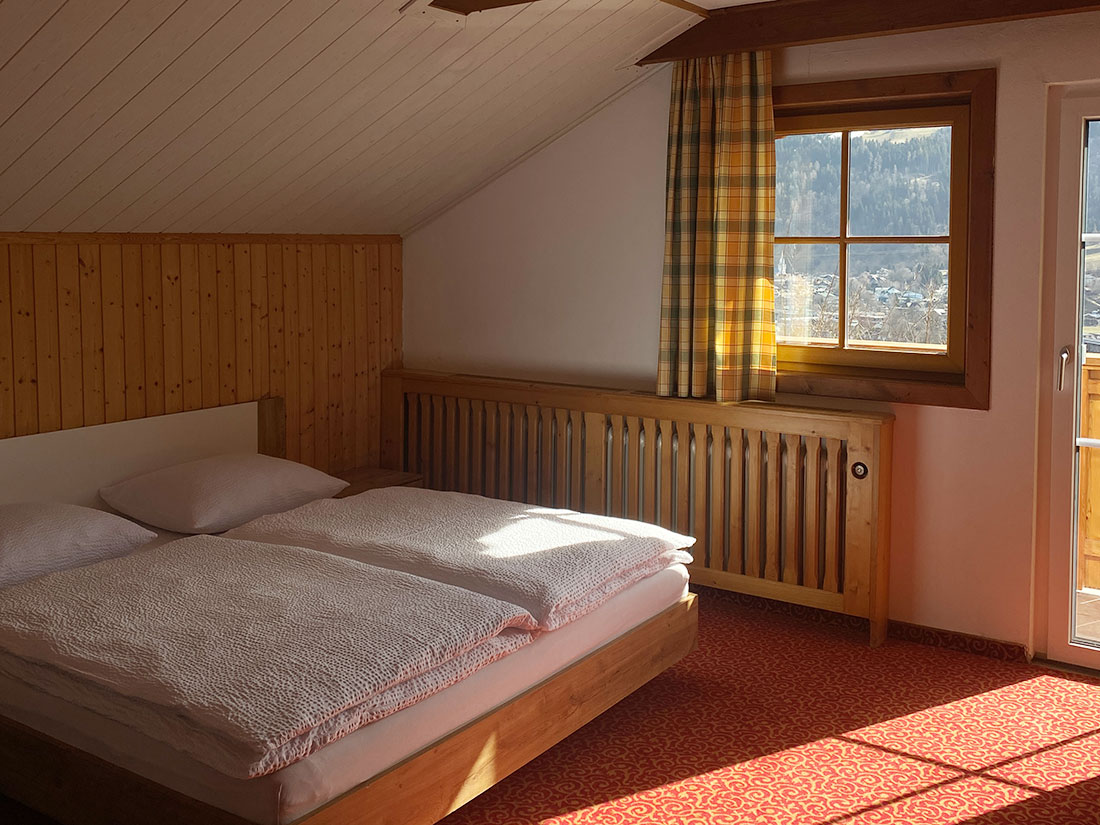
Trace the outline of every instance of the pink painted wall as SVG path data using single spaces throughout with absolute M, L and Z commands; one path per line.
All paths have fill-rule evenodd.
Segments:
M 1042 226 L 1046 102 L 1049 85 L 1100 78 L 1100 13 L 788 49 L 777 61 L 778 82 L 788 83 L 995 66 L 999 68 L 992 399 L 989 412 L 898 405 L 894 488 L 891 616 L 901 620 L 1023 643 L 1030 642 L 1035 516 Z M 654 384 L 663 232 L 664 159 L 669 77 L 667 68 L 659 70 L 567 134 L 405 239 L 405 363 L 411 366 L 641 388 Z

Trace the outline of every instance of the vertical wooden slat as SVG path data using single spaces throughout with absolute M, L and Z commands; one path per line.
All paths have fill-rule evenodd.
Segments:
M 667 419 L 661 419 L 659 423 L 660 431 L 660 508 L 660 524 L 667 528 L 672 528 L 673 512 L 673 488 L 674 468 L 673 445 L 674 438 L 672 421 Z
M 61 413 L 57 297 L 56 248 L 51 244 L 34 245 L 32 254 L 34 275 L 34 320 L 38 399 L 38 432 L 45 432 L 59 429 L 61 425 Z
M 583 492 L 584 488 L 583 465 L 585 445 L 582 414 L 578 411 L 570 411 L 569 427 L 571 428 L 570 455 L 570 479 L 568 508 L 579 510 L 584 509 Z
M 220 380 L 221 372 L 219 349 L 219 338 L 220 318 L 218 306 L 219 290 L 218 284 L 219 270 L 216 247 L 212 244 L 200 244 L 198 248 L 200 335 L 200 345 L 202 360 L 202 404 L 204 408 L 216 406 L 221 402 Z M 288 432 L 292 431 L 288 420 Z
M 627 489 L 627 495 L 626 516 L 633 519 L 641 519 L 640 504 L 640 482 L 641 440 L 640 435 L 641 419 L 631 416 L 626 419 L 627 437 L 627 470 L 625 482 Z
M 268 244 L 266 250 L 267 321 L 269 350 L 268 359 L 269 381 L 269 394 L 273 397 L 285 397 L 284 313 L 283 308 L 283 254 L 281 244 Z
M 296 367 L 299 375 L 299 404 L 300 462 L 314 465 L 316 450 L 315 426 L 314 357 L 313 263 L 311 246 L 304 244 L 298 244 L 296 250 L 297 292 L 298 360 Z
M 126 346 L 124 328 L 124 303 L 122 257 L 122 247 L 117 244 L 104 244 L 99 247 L 102 303 L 103 337 L 104 411 L 104 419 L 108 424 L 126 419 Z
M 457 423 L 457 405 L 456 400 L 453 396 L 449 395 L 444 398 L 444 446 L 445 450 L 444 481 L 444 489 L 455 490 L 458 486 L 458 447 L 456 435 Z
M 131 419 L 144 417 L 146 412 L 145 375 L 145 342 L 143 312 L 144 298 L 142 282 L 141 248 L 137 245 L 127 244 L 122 247 L 122 265 L 124 308 L 125 384 L 126 418 Z
M 538 503 L 539 467 L 538 459 L 539 441 L 539 415 L 538 408 L 533 405 L 528 405 L 525 412 L 526 416 L 525 440 L 526 446 L 526 485 L 524 501 L 533 504 Z
M 0 439 L 15 436 L 14 351 L 12 333 L 14 310 L 11 300 L 9 258 L 8 245 L 0 244 Z
M 327 282 L 327 329 L 328 361 L 327 372 L 329 439 L 329 468 L 335 472 L 343 467 L 343 451 L 344 425 L 342 405 L 343 391 L 343 342 L 341 329 L 342 311 L 340 305 L 340 294 L 342 278 L 340 248 L 337 244 L 330 243 L 325 245 L 325 254 Z
M 687 533 L 690 516 L 690 498 L 689 494 L 690 476 L 690 437 L 689 424 L 679 421 L 675 423 L 676 439 L 676 501 L 673 510 L 676 516 L 675 528 L 678 532 Z
M 769 431 L 765 435 L 767 448 L 766 487 L 766 517 L 765 540 L 766 547 L 765 578 L 772 580 L 779 580 L 780 504 L 781 471 L 780 466 L 780 438 L 778 433 Z
M 218 320 L 219 391 L 220 404 L 224 405 L 236 403 L 236 361 L 237 357 L 235 290 L 234 255 L 232 244 L 217 244 L 216 249 L 216 273 Z
M 422 393 L 419 397 L 419 413 L 420 433 L 419 440 L 420 466 L 425 486 L 434 487 L 432 481 L 437 468 L 433 462 L 432 443 L 432 405 L 430 396 Z
M 499 436 L 498 413 L 497 405 L 492 402 L 484 402 L 485 450 L 483 472 L 483 491 L 486 496 L 495 497 L 497 493 L 497 465 L 499 461 Z
M 374 463 L 381 424 L 374 412 L 373 400 L 377 395 L 382 366 L 381 353 L 381 319 L 379 254 L 377 245 L 373 244 L 365 247 L 364 271 L 366 298 L 365 314 L 360 315 L 364 320 L 367 345 L 367 397 L 370 401 L 367 425 L 370 436 L 368 464 Z
M 538 503 L 550 507 L 554 505 L 554 493 L 553 486 L 555 459 L 553 447 L 554 411 L 543 407 L 540 411 L 540 435 L 539 458 L 540 475 Z
M 825 540 L 823 589 L 832 592 L 839 592 L 839 531 L 841 522 L 840 503 L 840 458 L 841 442 L 837 439 L 825 439 L 826 449 L 826 506 L 825 519 L 826 523 Z
M 513 460 L 512 479 L 512 500 L 520 502 L 525 501 L 526 473 L 526 452 L 525 425 L 526 411 L 524 405 L 516 403 L 513 407 L 513 437 L 512 456 Z
M 61 428 L 67 429 L 84 426 L 84 400 L 83 379 L 80 280 L 80 271 L 78 250 L 75 244 L 58 244 L 56 253 L 59 344 L 59 366 L 61 413 Z
M 243 243 L 233 245 L 234 311 L 236 356 L 235 361 L 236 373 L 235 378 L 236 402 L 245 402 L 254 399 L 253 376 L 252 305 L 251 291 L 252 284 L 251 245 Z
M 354 361 L 355 422 L 355 466 L 364 466 L 370 464 L 371 454 L 370 447 L 373 431 L 372 424 L 379 427 L 379 417 L 369 402 L 370 395 L 368 389 L 369 372 L 368 353 L 368 308 L 366 247 L 361 243 L 352 246 L 352 269 Z
M 403 352 L 403 284 L 402 243 L 390 244 L 390 270 L 391 300 L 386 309 L 386 314 L 391 320 L 392 329 L 391 340 L 391 366 L 400 366 Z
M 311 245 L 312 270 L 313 360 L 314 428 L 314 466 L 325 471 L 331 469 L 329 402 L 329 343 L 328 336 L 328 276 L 324 244 Z
M 270 369 L 269 362 L 271 351 L 267 276 L 268 278 L 267 245 L 258 243 L 251 245 L 250 253 L 251 267 L 250 279 L 251 295 L 251 326 L 253 359 L 252 364 L 253 394 L 255 398 L 265 398 L 271 395 L 270 386 Z
M 568 412 L 563 409 L 556 409 L 554 414 L 555 428 L 554 458 L 555 462 L 555 482 L 553 506 L 560 508 L 565 508 L 569 506 L 568 492 L 569 488 L 568 467 L 569 459 Z
M 380 347 L 382 355 L 384 369 L 393 366 L 396 361 L 394 346 L 394 328 L 392 312 L 386 310 L 393 306 L 394 296 L 393 280 L 394 276 L 393 265 L 393 250 L 389 244 L 378 245 L 379 257 L 380 285 L 380 304 L 382 308 L 380 315 Z
M 743 493 L 745 473 L 744 440 L 744 432 L 741 428 L 729 427 L 727 433 L 729 460 L 728 481 L 726 495 L 729 511 L 727 528 L 728 556 L 727 570 L 742 575 L 746 569 L 744 540 L 743 536 L 744 530 L 745 506 L 743 500 Z
M 282 266 L 284 372 L 287 426 L 287 459 L 298 461 L 301 456 L 301 400 L 300 349 L 301 335 L 299 315 L 299 298 L 298 291 L 299 277 L 297 269 L 298 255 L 297 245 L 285 244 L 282 248 Z
M 484 449 L 488 439 L 488 433 L 485 427 L 485 413 L 483 401 L 475 399 L 471 405 L 471 444 L 470 483 L 468 491 L 477 494 L 482 494 L 485 489 Z
M 78 260 L 80 300 L 81 362 L 83 401 L 83 424 L 96 425 L 106 422 L 105 390 L 104 335 L 103 327 L 104 313 L 100 247 L 96 244 L 81 244 L 77 249 Z
M 499 436 L 497 453 L 498 461 L 498 478 L 496 496 L 505 499 L 511 498 L 511 483 L 512 451 L 520 446 L 512 444 L 512 406 L 505 402 L 498 402 L 499 424 Z
M 656 455 L 657 439 L 657 429 L 656 420 L 651 418 L 645 418 L 642 423 L 644 440 L 642 473 L 643 477 L 643 511 L 642 520 L 651 523 L 657 523 L 657 487 L 658 471 Z
M 404 467 L 409 472 L 421 473 L 420 431 L 419 398 L 416 394 L 411 393 L 404 395 L 402 400 L 405 407 L 406 419 L 405 426 L 406 450 L 405 455 L 406 461 Z
M 727 482 L 726 431 L 724 427 L 712 426 L 710 430 L 711 440 L 710 493 L 710 522 L 709 539 L 707 547 L 707 567 L 721 571 L 726 568 L 726 503 L 727 497 L 726 488 Z
M 202 373 L 200 292 L 197 244 L 180 244 L 180 295 L 182 354 L 182 390 L 184 411 L 202 408 Z
M 782 573 L 783 581 L 792 584 L 798 584 L 800 571 L 800 525 L 802 521 L 803 495 L 801 442 L 799 436 L 786 433 L 783 437 L 786 455 L 783 496 L 784 524 L 784 537 Z
M 141 249 L 141 264 L 144 295 L 143 318 L 145 341 L 145 375 L 146 415 L 162 415 L 165 409 L 164 362 L 163 286 L 162 281 L 160 247 L 155 244 L 142 244 Z
M 12 319 L 14 404 L 15 434 L 20 435 L 38 432 L 37 356 L 35 341 L 34 272 L 32 246 L 19 244 L 9 246 L 9 260 Z
M 444 446 L 444 418 L 445 406 L 443 397 L 432 395 L 431 399 L 432 415 L 432 487 L 436 489 L 446 489 L 446 472 Z
M 183 328 L 180 248 L 178 244 L 163 244 L 160 248 L 161 283 L 163 308 L 164 403 L 164 409 L 167 414 L 183 411 Z
M 603 413 L 585 412 L 583 414 L 584 424 L 584 510 L 589 513 L 604 514 L 605 510 L 607 480 L 605 476 L 606 460 L 606 418 Z
M 464 398 L 459 398 L 456 403 L 457 409 L 457 466 L 457 477 L 455 481 L 455 489 L 465 493 L 470 491 L 470 455 L 472 439 L 471 434 L 471 400 Z
M 708 438 L 706 425 L 693 422 L 691 443 L 693 467 L 694 504 L 692 517 L 691 532 L 697 540 L 692 552 L 698 566 L 704 566 L 707 544 L 707 527 L 708 499 L 707 481 L 709 465 L 707 451 Z
M 803 585 L 813 588 L 821 587 L 820 576 L 819 546 L 820 524 L 820 450 L 821 440 L 816 437 L 805 437 L 806 455 L 805 511 L 803 553 Z
M 756 430 L 746 430 L 747 448 L 747 469 L 745 475 L 747 487 L 745 498 L 745 515 L 747 544 L 745 550 L 745 575 L 760 577 L 762 556 L 761 537 L 762 511 L 761 488 L 763 475 L 761 441 L 761 432 Z
M 341 398 L 341 459 L 343 468 L 351 468 L 359 465 L 356 459 L 356 434 L 365 424 L 366 408 L 357 408 L 355 388 L 356 367 L 354 334 L 356 309 L 354 287 L 353 247 L 349 244 L 341 244 L 339 248 L 340 259 L 339 300 L 341 347 L 341 369 L 342 391 Z M 376 403 L 381 397 L 376 395 Z
M 612 414 L 610 418 L 611 444 L 610 462 L 611 466 L 610 487 L 610 516 L 623 517 L 624 486 L 623 469 L 624 447 L 624 423 L 622 415 Z

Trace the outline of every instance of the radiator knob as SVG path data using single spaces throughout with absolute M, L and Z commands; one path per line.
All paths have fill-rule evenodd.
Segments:
M 863 479 L 867 477 L 869 473 L 867 465 L 861 462 L 857 462 L 852 465 L 851 471 L 853 476 L 857 479 Z

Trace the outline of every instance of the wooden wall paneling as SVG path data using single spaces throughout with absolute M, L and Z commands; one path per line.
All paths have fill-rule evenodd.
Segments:
M 610 415 L 610 439 L 611 443 L 610 462 L 611 471 L 610 480 L 610 515 L 620 517 L 624 516 L 624 480 L 623 473 L 624 451 L 624 424 L 622 415 Z
M 378 426 L 381 412 L 376 410 L 372 418 L 368 403 L 369 357 L 368 331 L 367 320 L 369 316 L 366 250 L 362 244 L 354 244 L 352 250 L 353 340 L 355 369 L 354 374 L 354 386 L 356 415 L 355 426 L 355 466 L 367 466 L 370 462 L 370 446 L 373 429 Z
M 479 494 L 483 493 L 485 481 L 485 446 L 487 442 L 487 435 L 485 429 L 485 413 L 484 404 L 480 399 L 476 399 L 471 402 L 471 412 L 470 435 L 471 440 L 470 477 L 468 492 Z
M 312 286 L 314 397 L 314 466 L 324 470 L 331 469 L 330 452 L 330 426 L 328 404 L 329 395 L 328 380 L 328 362 L 329 348 L 327 319 L 328 313 L 327 274 L 325 248 L 321 245 L 312 245 Z
M 365 330 L 367 345 L 367 389 L 368 397 L 376 397 L 382 370 L 381 341 L 381 323 L 382 307 L 380 295 L 379 272 L 379 251 L 377 245 L 369 245 L 365 250 L 363 265 L 367 299 L 366 303 Z M 371 445 L 379 439 L 379 423 L 373 404 L 368 413 L 368 427 Z
M 570 446 L 568 416 L 568 411 L 558 408 L 554 412 L 554 449 L 555 465 L 554 470 L 555 482 L 552 506 L 561 508 L 568 507 L 569 477 L 569 454 Z
M 487 496 L 495 497 L 497 493 L 497 465 L 499 460 L 499 430 L 497 405 L 492 402 L 482 402 L 484 409 L 485 448 L 481 491 Z
M 297 366 L 299 374 L 299 402 L 300 462 L 315 465 L 315 426 L 314 361 L 313 260 L 310 245 L 298 244 L 296 251 L 296 269 L 298 278 L 297 301 L 297 315 L 299 335 L 299 357 Z
M 435 489 L 445 489 L 446 481 L 446 473 L 444 443 L 444 401 L 441 396 L 430 396 L 432 433 L 431 438 L 432 449 L 431 454 L 432 458 L 431 463 L 432 470 L 430 478 L 430 482 Z
M 659 524 L 671 530 L 673 524 L 673 515 L 674 437 L 672 421 L 668 419 L 659 419 L 659 426 L 660 437 L 659 445 L 660 486 Z
M 13 314 L 11 299 L 9 260 L 9 250 L 7 245 L 0 245 L 0 438 L 15 436 L 15 403 L 12 326 Z
M 737 427 L 729 427 L 727 431 L 726 441 L 729 458 L 729 489 L 727 494 L 729 513 L 728 535 L 729 557 L 730 561 L 727 569 L 735 573 L 741 574 L 746 572 L 744 537 L 745 509 L 744 498 L 745 472 L 744 431 Z
M 286 397 L 284 336 L 283 284 L 284 246 L 277 244 L 268 244 L 266 250 L 267 319 L 269 392 L 272 397 Z M 356 466 L 362 466 L 365 462 L 356 462 Z
M 391 356 L 386 367 L 397 367 L 401 366 L 403 354 L 403 263 L 400 244 L 389 244 L 390 284 L 390 301 L 384 314 L 392 322 Z
M 573 509 L 581 509 L 583 505 L 584 420 L 580 411 L 570 410 L 568 426 L 570 434 L 569 442 L 570 458 L 570 472 L 568 500 L 567 506 Z
M 745 574 L 756 577 L 762 574 L 761 517 L 762 465 L 761 432 L 757 430 L 746 430 L 747 448 L 746 458 L 747 466 L 745 474 L 746 493 L 745 498 L 746 542 L 745 555 Z
M 450 395 L 445 398 L 444 414 L 445 468 L 445 489 L 453 491 L 459 489 L 460 471 L 458 457 L 458 410 L 456 399 Z
M 126 393 L 127 374 L 126 369 L 125 310 L 122 256 L 122 247 L 118 244 L 104 244 L 99 246 L 100 275 L 102 296 L 104 401 L 104 420 L 108 423 L 124 420 L 127 414 Z
M 327 307 L 328 375 L 326 385 L 328 389 L 328 412 L 330 451 L 330 469 L 341 470 L 344 460 L 342 446 L 344 429 L 343 412 L 343 385 L 342 376 L 343 362 L 342 311 L 340 305 L 340 294 L 342 286 L 342 277 L 339 245 L 325 244 L 325 266 L 327 278 Z
M 367 463 L 357 461 L 356 450 L 357 432 L 366 429 L 365 406 L 357 404 L 356 385 L 355 319 L 356 309 L 354 283 L 354 270 L 353 247 L 349 244 L 340 244 L 339 249 L 339 300 L 341 347 L 341 455 L 343 468 L 348 469 Z
M 182 366 L 181 370 L 183 405 L 184 410 L 193 410 L 202 408 L 202 372 L 200 286 L 199 279 L 198 246 L 192 243 L 179 244 L 180 264 L 180 303 L 182 346 Z
M 217 251 L 215 245 L 208 243 L 198 244 L 199 298 L 201 372 L 201 388 L 202 406 L 207 409 L 221 404 L 219 339 L 220 319 L 218 308 L 218 274 Z M 293 412 L 288 405 L 288 417 Z M 288 431 L 293 431 L 290 427 L 288 421 Z
M 512 415 L 513 426 L 512 447 L 513 466 L 512 471 L 512 492 L 511 496 L 514 501 L 521 502 L 526 501 L 526 441 L 526 407 L 522 404 L 513 404 Z
M 766 493 L 765 516 L 766 521 L 765 532 L 765 544 L 766 552 L 764 576 L 774 581 L 779 580 L 780 532 L 781 528 L 780 507 L 780 489 L 782 476 L 780 454 L 780 433 L 770 431 L 765 433 L 766 451 L 765 482 Z
M 394 277 L 392 248 L 388 245 L 382 245 L 378 247 L 379 253 L 379 268 L 380 302 L 382 307 L 393 307 L 394 293 L 393 281 Z M 393 316 L 392 312 L 381 311 L 379 315 L 380 319 L 380 347 L 385 368 L 391 367 L 394 363 L 395 344 Z
M 640 500 L 640 493 L 642 477 L 641 470 L 641 442 L 640 433 L 641 421 L 637 416 L 627 417 L 627 455 L 626 459 L 628 468 L 626 514 L 628 518 L 641 519 Z
M 690 522 L 690 534 L 696 536 L 696 544 L 692 551 L 697 563 L 706 565 L 708 496 L 707 480 L 709 466 L 707 425 L 694 423 L 691 426 L 692 498 L 692 510 Z
M 145 341 L 145 381 L 146 415 L 159 415 L 165 412 L 164 367 L 164 334 L 163 291 L 161 267 L 161 245 L 142 244 L 140 248 L 140 261 L 143 291 L 143 321 Z
M 15 412 L 15 435 L 38 433 L 37 357 L 35 343 L 34 276 L 32 249 L 29 245 L 16 244 L 9 247 L 9 264 L 12 317 L 13 369 Z
M 183 331 L 180 247 L 176 244 L 165 244 L 160 247 L 162 284 L 164 376 L 164 412 L 169 413 L 183 411 Z
M 299 302 L 298 249 L 297 244 L 287 244 L 281 245 L 282 263 L 282 291 L 284 374 L 288 439 L 287 458 L 296 461 L 301 460 L 301 401 L 302 397 L 300 367 L 301 335 L 298 310 Z
M 256 398 L 265 398 L 271 395 L 271 376 L 270 365 L 271 351 L 269 305 L 267 245 L 255 242 L 250 248 L 251 278 L 250 277 L 251 297 L 250 311 L 251 319 L 253 392 Z
M 526 427 L 524 435 L 526 448 L 526 487 L 524 501 L 531 504 L 537 504 L 539 500 L 539 465 L 538 456 L 540 443 L 539 430 L 539 408 L 534 405 L 528 405 L 525 412 L 526 418 Z
M 425 484 L 430 483 L 434 469 L 432 462 L 432 408 L 430 395 L 420 394 L 418 398 L 420 431 L 419 436 L 419 444 L 420 460 L 419 471 L 424 477 Z
M 56 247 L 59 352 L 59 379 L 62 429 L 68 429 L 83 426 L 84 418 L 82 339 L 80 285 L 80 271 L 78 249 L 75 244 L 61 244 Z
M 821 566 L 820 557 L 820 508 L 821 472 L 820 453 L 821 439 L 808 436 L 804 438 L 806 454 L 805 489 L 804 495 L 805 509 L 803 553 L 803 582 L 805 586 L 817 588 L 821 586 L 820 575 Z
M 56 248 L 35 246 L 32 253 L 34 284 L 34 319 L 38 405 L 38 432 L 45 432 L 60 429 L 61 425 L 57 290 Z
M 217 292 L 218 322 L 219 392 L 219 404 L 223 405 L 236 403 L 236 366 L 237 350 L 235 324 L 236 320 L 235 297 L 234 250 L 231 244 L 218 243 L 215 248 L 216 265 L 215 280 Z
M 471 434 L 472 402 L 467 399 L 459 399 L 457 403 L 457 474 L 456 490 L 465 493 L 470 492 L 471 461 L 471 445 L 473 441 Z
M 583 442 L 584 446 L 583 503 L 585 512 L 606 514 L 605 484 L 606 480 L 606 452 L 607 442 L 606 433 L 607 421 L 604 413 L 586 412 L 583 414 L 584 428 Z
M 657 454 L 658 437 L 656 420 L 652 418 L 643 418 L 642 423 L 643 451 L 643 460 L 642 475 L 643 479 L 642 498 L 642 520 L 649 522 L 655 522 L 657 518 L 657 487 L 656 482 L 658 477 Z
M 79 279 L 80 313 L 80 337 L 81 381 L 83 400 L 83 424 L 94 425 L 104 423 L 106 419 L 104 361 L 104 320 L 103 291 L 101 271 L 101 251 L 99 245 L 81 244 L 77 248 Z
M 253 384 L 252 307 L 252 284 L 251 245 L 244 243 L 233 244 L 233 298 L 235 345 L 235 390 L 237 403 L 250 401 L 255 398 Z

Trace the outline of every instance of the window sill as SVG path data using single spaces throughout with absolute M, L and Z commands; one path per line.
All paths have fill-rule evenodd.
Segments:
M 895 373 L 880 374 L 871 370 L 843 373 L 805 372 L 784 371 L 781 367 L 777 377 L 777 393 L 861 399 L 910 404 L 984 410 L 989 410 L 989 383 L 973 380 L 965 381 L 962 375 L 940 374 L 926 374 L 918 378 L 900 377 Z

